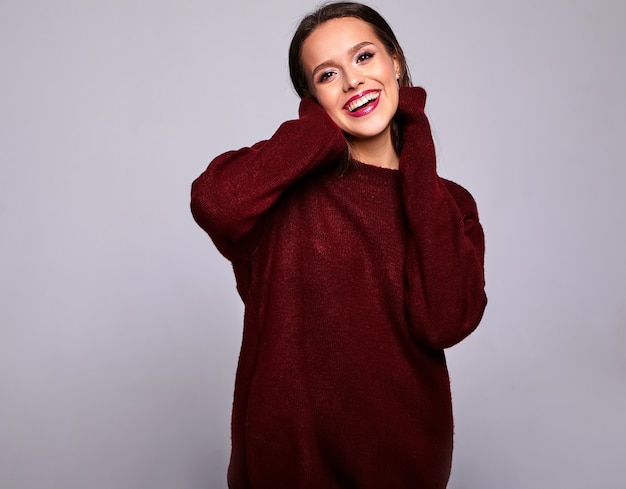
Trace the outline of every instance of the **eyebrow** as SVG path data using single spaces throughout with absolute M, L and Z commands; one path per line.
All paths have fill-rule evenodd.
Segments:
M 348 55 L 353 56 L 357 52 L 364 47 L 368 45 L 373 45 L 374 43 L 370 41 L 364 41 L 355 45 L 348 50 Z M 316 73 L 321 70 L 328 67 L 332 66 L 336 64 L 328 60 L 316 66 L 312 71 L 312 77 L 315 77 Z

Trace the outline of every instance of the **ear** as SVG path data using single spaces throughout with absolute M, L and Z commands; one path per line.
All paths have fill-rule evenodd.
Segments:
M 397 55 L 393 55 L 392 57 L 394 69 L 397 81 L 398 80 L 399 80 L 401 76 L 400 63 L 399 63 Z

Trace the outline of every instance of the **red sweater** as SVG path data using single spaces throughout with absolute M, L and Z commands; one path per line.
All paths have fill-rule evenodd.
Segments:
M 421 88 L 402 88 L 397 116 L 404 130 L 404 143 L 398 171 L 358 163 L 341 176 L 336 165 L 347 144 L 340 130 L 317 104 L 307 98 L 301 102 L 299 119 L 285 122 L 269 140 L 217 157 L 192 185 L 192 212 L 199 225 L 210 235 L 220 252 L 233 263 L 239 292 L 245 304 L 244 332 L 235 385 L 232 421 L 232 450 L 228 479 L 231 489 L 445 488 L 450 472 L 453 430 L 449 381 L 443 349 L 460 341 L 478 326 L 486 302 L 483 273 L 484 240 L 474 201 L 465 189 L 436 175 L 435 152 L 424 108 L 426 94 Z

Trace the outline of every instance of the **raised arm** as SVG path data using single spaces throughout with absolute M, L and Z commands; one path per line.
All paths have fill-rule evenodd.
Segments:
M 191 197 L 191 210 L 196 221 L 210 236 L 221 253 L 229 259 L 234 260 L 245 250 L 239 245 L 261 217 L 277 200 L 283 191 L 299 178 L 313 169 L 336 160 L 346 148 L 346 142 L 340 130 L 321 107 L 311 99 L 303 99 L 300 104 L 298 119 L 284 122 L 269 140 L 260 142 L 251 147 L 225 153 L 214 159 L 207 168 L 192 184 Z
M 404 127 L 404 144 L 400 158 L 403 198 L 410 229 L 410 235 L 406 258 L 406 302 L 411 331 L 416 340 L 434 349 L 443 349 L 458 343 L 475 329 L 481 319 L 486 303 L 486 296 L 484 292 L 484 237 L 473 198 L 465 189 L 438 176 L 436 172 L 435 152 L 429 124 L 424 111 L 426 95 L 423 89 L 403 87 L 400 93 L 400 101 L 397 115 Z

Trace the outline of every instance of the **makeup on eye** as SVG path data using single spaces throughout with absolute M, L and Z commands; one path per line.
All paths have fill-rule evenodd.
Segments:
M 358 64 L 365 62 L 371 59 L 375 56 L 375 53 L 370 51 L 364 51 L 359 53 L 355 57 L 355 63 Z M 318 83 L 322 83 L 326 81 L 333 76 L 337 72 L 334 70 L 327 70 L 322 73 L 318 78 Z
M 323 83 L 324 82 L 334 75 L 337 72 L 330 70 L 324 72 L 319 76 L 318 81 L 319 83 Z
M 353 46 L 348 50 L 347 55 L 352 58 L 353 57 L 355 63 L 358 64 L 368 60 L 375 56 L 375 50 L 363 50 L 364 47 L 372 47 L 376 45 L 370 41 L 363 41 Z M 315 67 L 312 71 L 312 76 L 319 83 L 326 81 L 333 75 L 336 74 L 336 70 L 332 69 L 325 71 L 319 76 L 317 76 L 318 72 L 326 68 L 333 67 L 337 63 L 334 61 L 328 60 Z
M 369 51 L 364 51 L 366 52 L 359 53 L 356 58 L 356 63 L 360 63 L 369 59 L 373 58 L 375 54 L 374 53 Z

